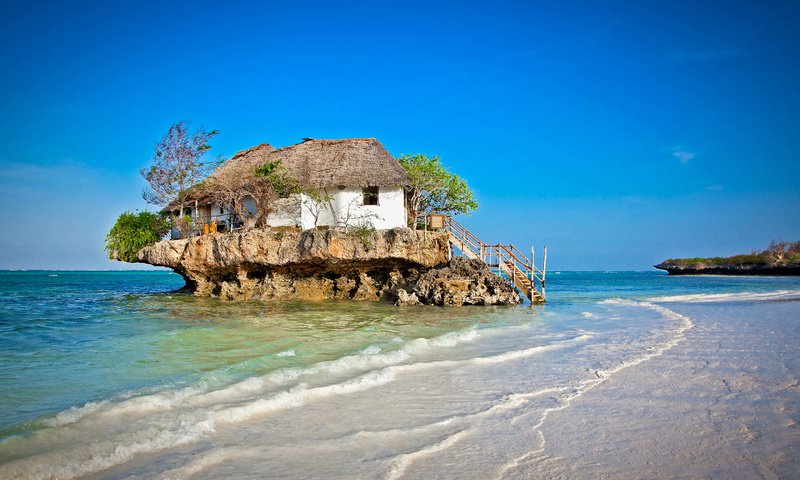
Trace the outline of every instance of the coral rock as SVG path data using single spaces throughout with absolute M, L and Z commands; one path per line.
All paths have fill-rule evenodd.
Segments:
M 520 299 L 513 287 L 495 275 L 481 261 L 458 258 L 449 261 L 448 234 L 399 228 L 374 232 L 369 242 L 343 230 L 312 230 L 301 231 L 270 229 L 206 235 L 183 240 L 163 241 L 138 251 L 138 262 L 170 268 L 183 276 L 188 290 L 199 296 L 213 296 L 225 299 L 298 300 L 350 299 L 371 301 L 384 300 L 403 305 L 426 304 L 447 305 L 494 304 L 520 303 Z

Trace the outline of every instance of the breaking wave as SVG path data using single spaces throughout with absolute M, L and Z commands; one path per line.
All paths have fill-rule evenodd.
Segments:
M 696 294 L 654 297 L 647 299 L 651 302 L 666 303 L 678 302 L 685 303 L 729 302 L 754 301 L 771 301 L 794 300 L 800 300 L 800 290 L 779 290 L 771 292 L 748 292 L 730 293 L 708 294 Z

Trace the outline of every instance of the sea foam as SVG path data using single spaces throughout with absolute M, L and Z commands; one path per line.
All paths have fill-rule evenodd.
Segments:
M 708 294 L 696 294 L 654 297 L 647 299 L 652 302 L 665 303 L 677 302 L 690 303 L 723 302 L 752 301 L 770 301 L 793 300 L 800 300 L 800 290 L 779 290 L 770 292 L 748 292 L 730 293 Z

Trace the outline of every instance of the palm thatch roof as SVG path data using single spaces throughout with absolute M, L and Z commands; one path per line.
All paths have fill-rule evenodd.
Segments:
M 409 184 L 409 179 L 403 167 L 391 155 L 380 142 L 373 138 L 353 138 L 338 140 L 309 140 L 271 152 L 266 156 L 269 162 L 281 160 L 281 165 L 295 175 L 304 187 L 328 187 L 332 186 L 363 187 L 375 186 L 384 187 Z
M 238 152 L 220 166 L 211 174 L 210 178 L 221 177 L 229 173 L 253 175 L 256 167 L 263 165 L 267 162 L 266 157 L 277 149 L 266 143 Z
M 409 180 L 405 170 L 375 138 L 352 138 L 337 140 L 310 140 L 276 150 L 267 144 L 261 145 L 238 153 L 219 168 L 218 173 L 225 169 L 237 169 L 241 175 L 251 175 L 256 167 L 267 163 L 280 161 L 282 166 L 298 179 L 302 186 L 318 188 L 336 186 L 358 187 L 407 185 Z
M 335 140 L 321 140 L 309 139 L 297 144 L 276 150 L 269 144 L 262 144 L 237 153 L 218 168 L 208 179 L 234 175 L 245 177 L 253 176 L 256 167 L 277 161 L 305 187 L 323 188 L 336 186 L 355 187 L 383 187 L 408 185 L 410 181 L 403 167 L 391 155 L 380 142 L 373 138 L 352 138 Z M 186 191 L 186 198 L 202 201 L 204 196 L 200 187 L 204 182 Z M 166 208 L 175 208 L 172 204 Z

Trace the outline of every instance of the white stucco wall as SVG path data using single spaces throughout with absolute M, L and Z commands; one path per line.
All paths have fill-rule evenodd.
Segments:
M 292 196 L 292 197 L 277 200 L 275 205 L 267 220 L 268 225 L 273 226 L 292 226 L 301 225 L 301 206 L 299 196 Z
M 403 187 L 379 187 L 378 192 L 378 205 L 363 205 L 363 189 L 331 187 L 323 190 L 323 194 L 330 195 L 330 201 L 324 202 L 321 208 L 315 225 L 314 212 L 318 209 L 311 198 L 303 194 L 296 195 L 286 199 L 280 199 L 278 204 L 268 217 L 268 224 L 272 226 L 299 226 L 305 230 L 317 226 L 344 226 L 345 222 L 350 226 L 355 226 L 368 221 L 377 229 L 388 229 L 407 226 L 407 215 L 405 207 Z M 212 216 L 221 221 L 226 221 L 231 213 L 227 211 L 222 212 L 220 205 L 210 205 L 210 211 Z M 256 205 L 254 198 L 246 197 L 242 203 L 247 210 L 255 211 Z M 191 208 L 193 217 L 197 213 Z
M 351 226 L 357 225 L 364 222 L 369 222 L 378 229 L 387 229 L 407 226 L 404 196 L 404 190 L 400 187 L 379 187 L 378 205 L 363 205 L 363 190 L 359 188 L 344 188 L 332 187 L 324 190 L 332 199 L 326 203 L 321 211 L 317 222 L 317 226 L 344 226 L 345 222 Z M 314 227 L 314 216 L 310 207 L 311 199 L 304 196 L 301 200 L 304 204 L 302 211 L 302 227 L 305 229 Z

